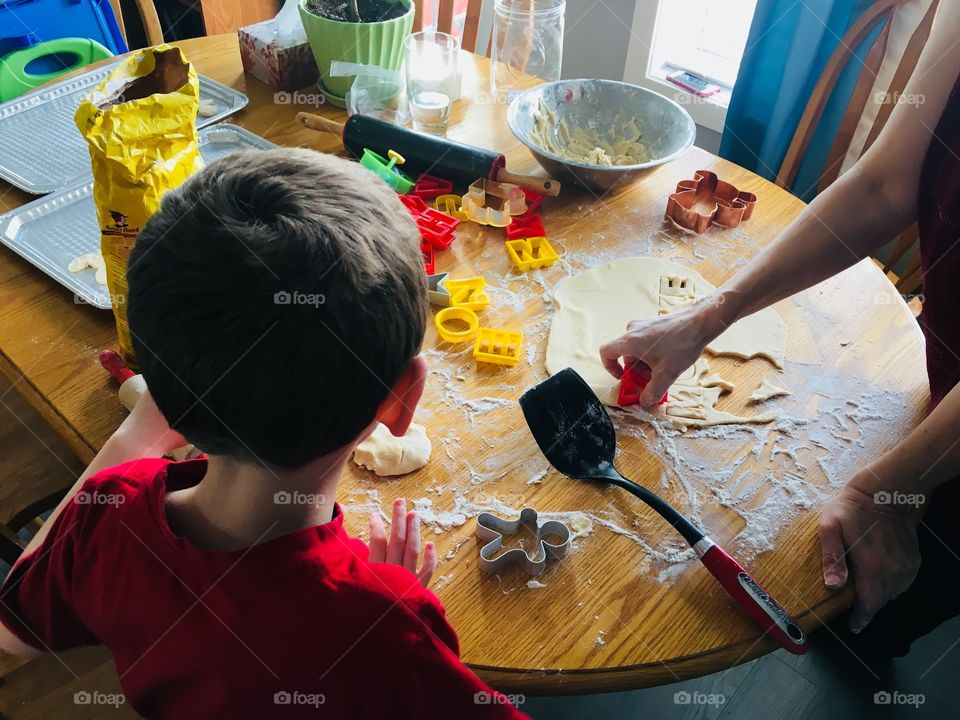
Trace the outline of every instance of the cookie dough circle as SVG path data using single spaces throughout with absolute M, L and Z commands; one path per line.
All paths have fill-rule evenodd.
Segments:
M 412 422 L 405 435 L 396 438 L 383 423 L 378 423 L 373 433 L 355 447 L 353 459 L 356 464 L 372 471 L 377 475 L 382 477 L 402 475 L 412 472 L 424 466 L 429 460 L 432 450 L 432 446 L 423 426 Z
M 574 368 L 607 406 L 616 406 L 619 382 L 604 369 L 599 356 L 599 346 L 624 334 L 629 321 L 660 315 L 683 306 L 694 299 L 711 293 L 715 288 L 696 272 L 675 262 L 654 258 L 625 258 L 560 281 L 554 295 L 555 313 L 552 322 L 546 352 L 546 369 L 552 375 L 567 367 Z M 744 359 L 756 356 L 765 357 L 778 367 L 783 367 L 786 344 L 786 326 L 775 311 L 767 308 L 739 321 L 707 346 L 715 354 L 733 355 Z

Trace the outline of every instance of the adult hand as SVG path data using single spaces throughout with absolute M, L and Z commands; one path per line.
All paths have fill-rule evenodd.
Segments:
M 374 562 L 384 562 L 403 566 L 414 574 L 422 586 L 427 587 L 436 568 L 437 557 L 435 543 L 429 542 L 424 544 L 422 564 L 420 562 L 420 520 L 415 511 L 406 512 L 406 500 L 399 498 L 394 501 L 392 515 L 390 536 L 388 541 L 383 522 L 379 515 L 375 513 L 370 515 L 369 561 Z
M 641 362 L 650 368 L 651 380 L 641 394 L 639 403 L 646 408 L 657 403 L 681 374 L 696 362 L 709 342 L 723 330 L 718 327 L 720 321 L 714 307 L 703 303 L 684 310 L 680 310 L 661 316 L 636 320 L 628 323 L 626 333 L 614 340 L 601 346 L 600 353 L 601 359 L 607 371 L 617 378 L 622 376 L 624 367 Z
M 866 469 L 854 476 L 842 490 L 825 504 L 821 512 L 820 527 L 824 583 L 832 589 L 842 587 L 848 579 L 848 566 L 852 566 L 856 590 L 856 602 L 850 620 L 850 629 L 856 633 L 862 631 L 881 608 L 910 587 L 920 567 L 920 555 L 916 527 L 912 514 L 917 496 L 875 489 L 888 484 L 878 480 L 874 471 Z

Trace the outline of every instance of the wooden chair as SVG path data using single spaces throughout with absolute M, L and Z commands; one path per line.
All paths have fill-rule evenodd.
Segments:
M 485 54 L 489 56 L 489 32 L 485 38 L 478 38 L 478 33 L 482 9 L 484 0 L 468 0 L 461 41 L 461 48 L 470 52 L 477 52 L 478 41 L 482 39 L 482 45 L 487 48 Z M 453 35 L 453 23 L 455 11 L 455 0 L 437 0 L 437 17 L 436 30 Z M 428 9 L 432 7 L 432 0 L 416 0 L 416 11 L 414 25 L 414 32 L 422 31 L 424 25 L 424 17 L 431 15 Z
M 134 0 L 147 42 L 148 46 L 157 45 L 164 41 L 162 28 L 153 0 Z M 120 0 L 110 0 L 119 27 L 126 41 L 127 37 L 127 31 Z
M 83 471 L 84 466 L 66 445 L 1 374 L 0 376 L 0 559 L 11 565 L 19 556 L 26 544 L 16 534 L 20 528 L 31 525 L 37 516 L 55 506 Z
M 907 0 L 878 0 L 861 15 L 848 30 L 829 59 L 812 93 L 776 178 L 776 184 L 788 190 L 793 184 L 825 108 L 845 68 L 853 57 L 853 49 L 858 48 L 879 23 L 880 31 L 870 47 L 818 184 L 818 191 L 822 191 L 837 179 L 868 101 L 885 54 L 892 24 L 897 11 Z M 878 262 L 901 293 L 908 294 L 915 292 L 922 282 L 917 230 L 915 224 L 896 240 L 892 251 L 886 262 Z M 940 0 L 932 0 L 931 4 L 906 45 L 905 51 L 887 89 L 887 98 L 897 98 L 902 94 L 927 40 Z M 896 102 L 886 102 L 882 106 L 867 136 L 862 153 L 871 146 L 883 128 Z M 906 255 L 907 269 L 898 277 L 893 273 L 893 269 Z

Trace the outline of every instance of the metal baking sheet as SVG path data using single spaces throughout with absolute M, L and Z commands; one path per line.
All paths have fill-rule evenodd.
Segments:
M 70 261 L 83 254 L 99 250 L 100 232 L 92 195 L 92 178 L 87 178 L 66 188 L 36 200 L 0 216 L 0 241 L 72 292 L 76 303 L 89 304 L 102 309 L 111 309 L 110 298 L 106 287 L 96 283 L 92 268 L 73 274 L 66 269 Z M 221 124 L 200 130 L 200 151 L 205 162 L 209 163 L 239 149 L 253 148 L 270 149 L 276 145 L 249 131 L 231 124 Z
M 113 63 L 107 66 L 29 93 L 0 105 L 0 178 L 29 193 L 46 194 L 73 184 L 90 174 L 90 160 L 87 145 L 74 123 L 75 110 L 94 86 L 103 80 L 120 63 Z M 211 125 L 240 110 L 249 103 L 246 95 L 211 79 L 200 76 L 200 99 L 212 101 L 218 107 L 215 115 L 197 118 L 197 127 L 202 128 Z

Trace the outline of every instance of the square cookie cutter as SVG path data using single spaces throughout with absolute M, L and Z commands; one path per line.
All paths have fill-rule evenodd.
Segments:
M 545 570 L 547 559 L 560 559 L 568 553 L 571 543 L 571 534 L 569 529 L 564 523 L 555 520 L 539 523 L 537 510 L 530 508 L 523 508 L 518 519 L 508 520 L 487 512 L 480 513 L 476 520 L 476 537 L 486 543 L 480 547 L 480 568 L 486 572 L 491 573 L 498 572 L 508 565 L 515 563 L 521 565 L 532 576 L 539 576 Z M 504 536 L 513 536 L 528 531 L 534 539 L 533 554 L 522 548 L 513 548 L 499 555 L 496 554 L 501 550 Z M 556 536 L 560 542 L 549 542 L 544 536 Z

